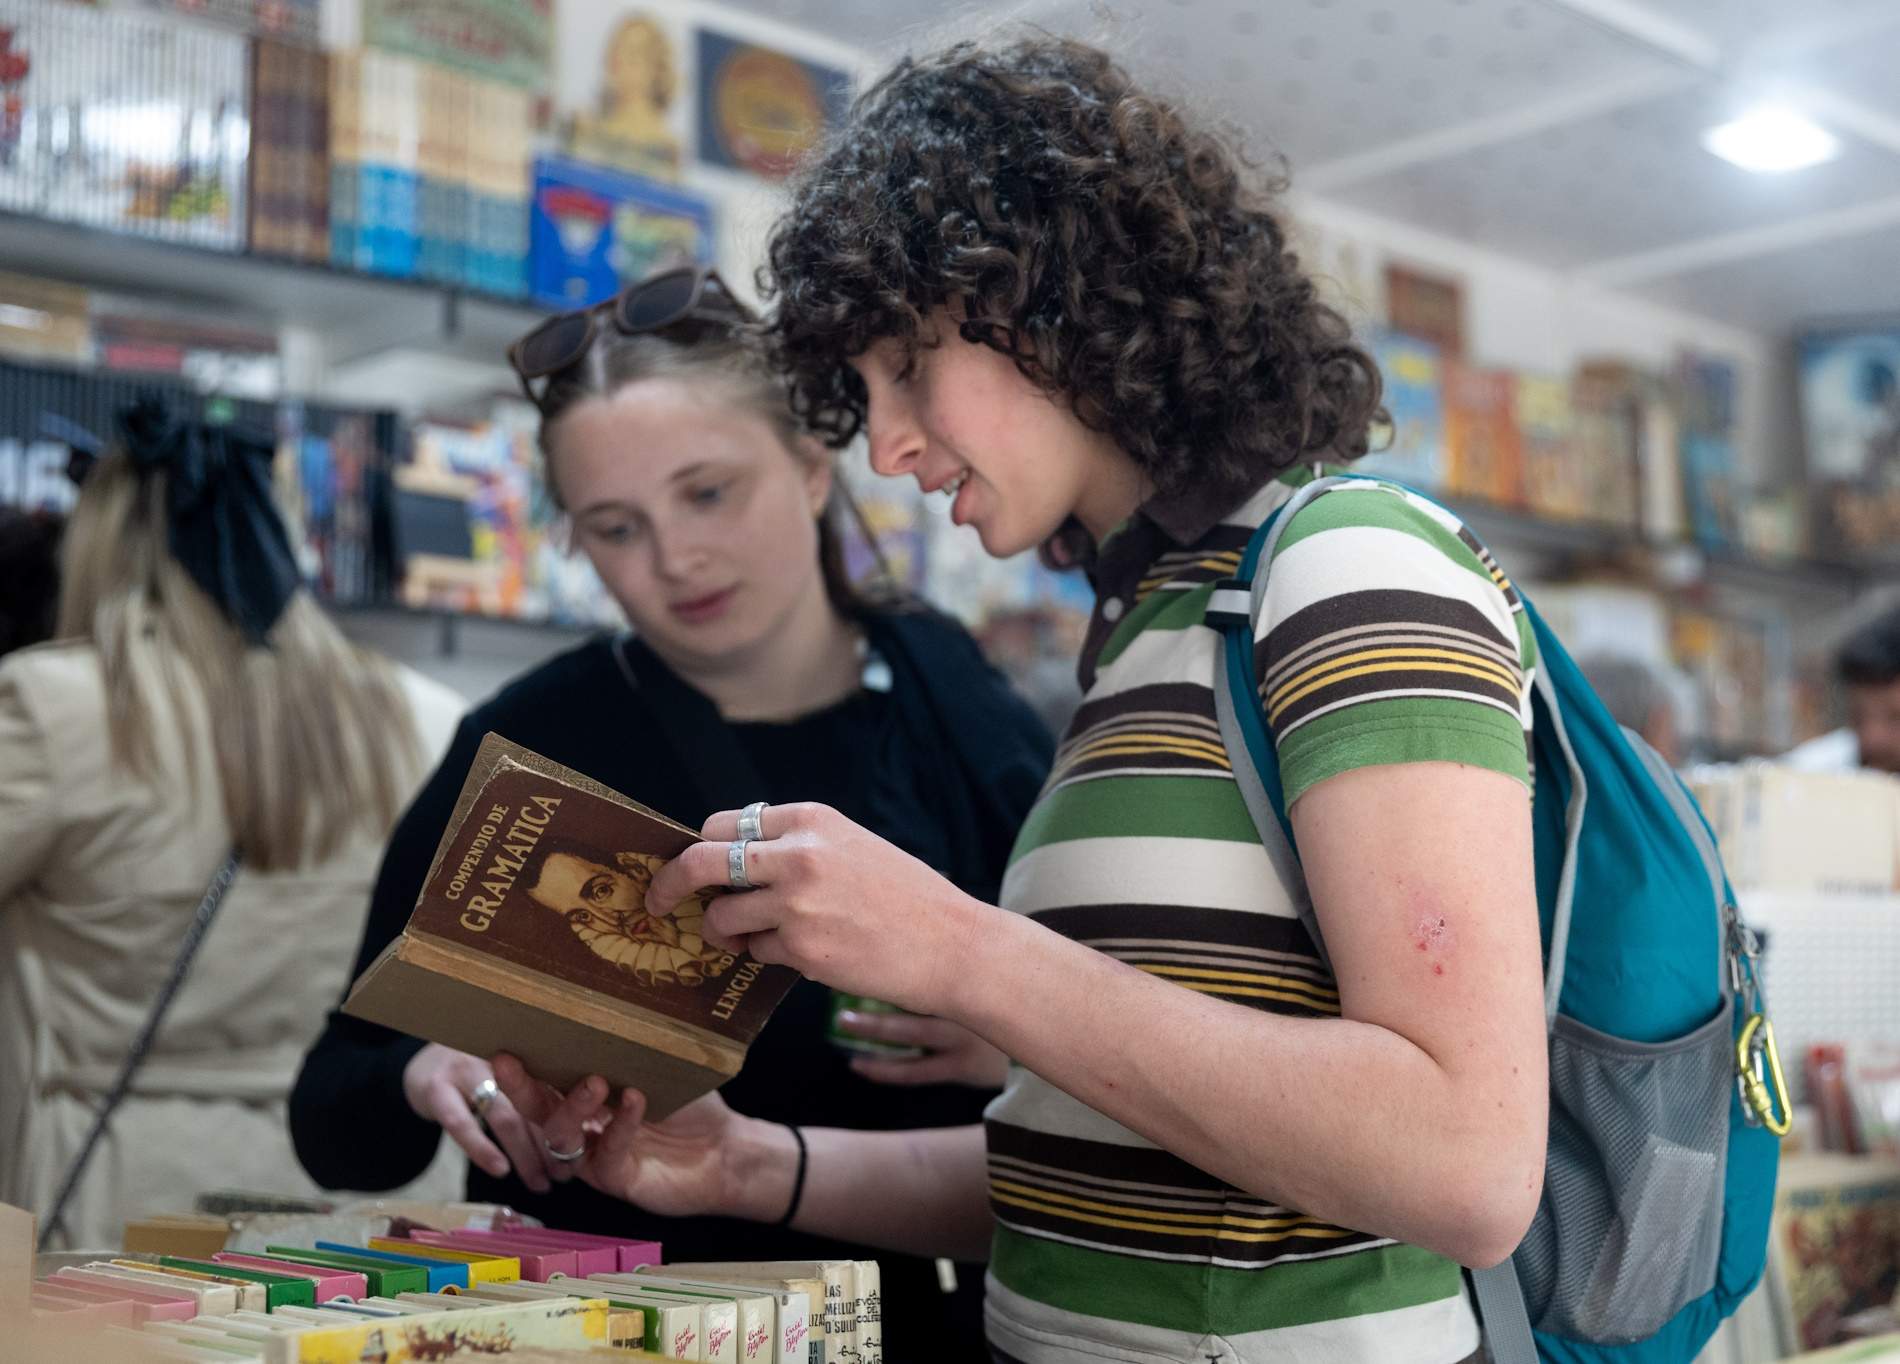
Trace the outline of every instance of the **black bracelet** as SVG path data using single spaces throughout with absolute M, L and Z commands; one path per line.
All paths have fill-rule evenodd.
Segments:
M 796 1125 L 786 1124 L 798 1147 L 798 1159 L 789 1207 L 783 1217 L 774 1225 L 778 1227 L 789 1227 L 800 1209 L 808 1165 L 808 1149 L 802 1130 Z

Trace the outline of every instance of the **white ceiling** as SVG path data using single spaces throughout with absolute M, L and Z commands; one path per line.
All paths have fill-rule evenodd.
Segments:
M 1164 0 L 1033 0 L 946 8 L 936 0 L 728 0 L 888 54 L 958 36 L 983 36 L 1016 19 L 1104 43 L 1158 82 L 1241 127 L 1255 151 L 1283 153 L 1302 191 L 1763 332 L 1785 335 L 1815 320 L 1900 311 L 1900 0 Z M 1804 107 L 1842 140 L 1842 156 L 1825 165 L 1778 176 L 1751 175 L 1702 150 L 1701 132 L 1766 94 Z

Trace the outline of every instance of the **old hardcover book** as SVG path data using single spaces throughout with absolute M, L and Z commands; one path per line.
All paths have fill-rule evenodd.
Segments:
M 698 840 L 698 834 L 564 767 L 490 733 L 479 749 L 408 926 L 359 978 L 343 1007 L 353 1015 L 480 1056 L 510 1051 L 540 1078 L 563 1088 L 592 1073 L 646 1095 L 649 1117 L 663 1117 L 738 1073 L 748 1046 L 796 978 L 795 972 L 715 948 L 701 936 L 706 897 L 691 897 L 663 916 L 647 914 L 644 896 L 655 870 Z

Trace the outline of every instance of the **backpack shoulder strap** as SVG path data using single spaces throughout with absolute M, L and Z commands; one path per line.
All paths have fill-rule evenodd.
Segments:
M 1219 582 L 1210 598 L 1204 621 L 1218 632 L 1214 686 L 1217 719 L 1234 776 L 1269 859 L 1292 898 L 1296 910 L 1323 962 L 1331 965 L 1299 863 L 1277 761 L 1258 695 L 1254 666 L 1255 631 L 1264 603 L 1268 566 L 1287 527 L 1299 510 L 1321 493 L 1346 481 L 1337 476 L 1317 479 L 1303 487 L 1263 522 L 1248 542 L 1235 577 Z
M 1249 540 L 1236 576 L 1218 584 L 1210 599 L 1205 622 L 1218 632 L 1214 686 L 1217 717 L 1235 779 L 1259 836 L 1322 960 L 1332 967 L 1298 860 L 1275 752 L 1266 725 L 1254 672 L 1254 644 L 1272 559 L 1286 527 L 1301 508 L 1325 490 L 1350 480 L 1331 476 L 1311 482 L 1267 519 Z M 1511 1260 L 1470 1274 L 1492 1364 L 1538 1364 L 1538 1355 L 1521 1287 Z M 1561 946 L 1547 986 L 1547 1012 L 1553 1011 L 1562 976 Z M 1572 820 L 1571 853 L 1582 810 L 1578 799 Z M 1555 697 L 1547 696 L 1547 704 L 1555 713 Z

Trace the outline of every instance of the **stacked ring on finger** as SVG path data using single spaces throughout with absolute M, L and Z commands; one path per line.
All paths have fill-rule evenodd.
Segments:
M 484 1119 L 489 1108 L 501 1094 L 498 1083 L 490 1076 L 484 1079 L 465 1096 L 469 1107 L 478 1119 Z
M 732 888 L 739 890 L 753 889 L 753 884 L 748 875 L 746 863 L 747 849 L 754 839 L 747 837 L 741 837 L 728 844 L 727 861 L 728 881 Z

